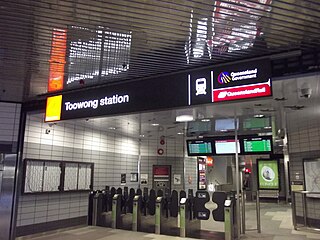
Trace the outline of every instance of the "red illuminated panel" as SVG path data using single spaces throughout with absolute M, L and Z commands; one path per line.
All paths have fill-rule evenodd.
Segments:
M 64 69 L 66 61 L 65 62 L 66 54 L 66 49 L 67 35 L 66 30 L 62 29 L 55 29 L 53 32 L 51 48 L 51 53 L 49 62 L 50 62 L 49 74 L 48 85 L 48 92 L 50 92 L 63 89 L 64 73 Z
M 267 96 L 271 96 L 271 89 L 270 82 L 265 82 L 267 83 L 261 83 L 257 84 L 247 85 L 237 87 L 233 87 L 221 89 L 217 89 L 213 90 L 213 102 L 219 102 L 233 100 L 252 98 L 259 97 Z
M 213 166 L 214 161 L 213 157 L 207 157 L 207 162 L 206 160 L 207 164 L 208 168 L 209 166 Z
M 169 166 L 154 166 L 153 171 L 154 176 L 169 176 L 170 174 L 170 170 Z

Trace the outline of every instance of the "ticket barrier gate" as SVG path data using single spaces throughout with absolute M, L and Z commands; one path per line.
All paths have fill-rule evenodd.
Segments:
M 225 240 L 229 240 L 238 239 L 237 232 L 238 232 L 237 229 L 238 225 L 236 222 L 236 214 L 235 207 L 236 209 L 235 199 L 233 198 L 234 199 L 229 199 L 225 200 L 224 207 L 224 222 L 225 236 Z
M 108 194 L 107 192 L 103 190 L 104 191 L 94 191 L 90 192 L 89 197 L 88 218 L 88 225 L 98 226 L 111 227 L 111 211 L 108 210 Z
M 137 216 L 137 218 L 132 220 L 134 221 L 133 222 L 137 221 L 136 226 L 137 224 L 137 231 L 145 232 L 150 233 L 155 233 L 155 224 L 156 202 L 156 193 L 154 189 L 151 189 L 148 196 L 148 190 L 149 189 L 145 188 L 142 196 L 142 193 L 138 195 L 139 199 L 135 195 L 134 208 L 139 208 L 141 208 L 136 210 L 134 209 L 133 212 L 138 211 L 139 211 L 140 216 Z M 132 215 L 135 216 L 135 214 Z
M 125 189 L 123 197 L 120 193 L 122 191 L 118 191 L 119 194 L 115 194 L 112 200 L 112 228 L 114 228 L 126 230 L 132 230 L 133 222 L 133 204 L 134 196 L 135 194 L 134 189 L 130 189 L 130 194 L 128 193 L 128 189 Z
M 191 236 L 193 232 L 194 233 L 200 231 L 201 225 L 201 221 L 194 217 L 192 205 L 192 199 L 190 198 L 181 198 L 180 203 L 179 209 L 180 215 L 180 237 L 184 237 Z
M 165 197 L 157 197 L 156 204 L 155 229 L 155 233 L 158 234 L 164 234 L 174 236 L 179 236 L 180 232 L 178 222 L 179 205 L 178 198 L 178 194 L 176 190 L 172 191 L 170 196 L 170 193 L 165 194 Z

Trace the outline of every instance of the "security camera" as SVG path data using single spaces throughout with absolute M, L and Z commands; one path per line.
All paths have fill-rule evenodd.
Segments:
M 310 88 L 301 88 L 301 97 L 308 98 L 310 98 L 312 93 L 312 89 Z

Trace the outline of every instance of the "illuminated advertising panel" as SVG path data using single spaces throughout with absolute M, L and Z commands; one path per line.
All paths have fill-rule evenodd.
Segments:
M 51 50 L 50 59 L 48 86 L 48 92 L 56 91 L 58 90 L 62 90 L 63 88 L 64 76 L 64 70 L 66 62 L 66 51 L 67 33 L 65 29 L 54 29 L 52 37 Z
M 278 161 L 276 160 L 266 160 L 258 159 L 257 162 L 258 185 L 259 190 L 260 189 L 269 190 L 279 190 L 280 185 L 279 182 L 279 174 Z

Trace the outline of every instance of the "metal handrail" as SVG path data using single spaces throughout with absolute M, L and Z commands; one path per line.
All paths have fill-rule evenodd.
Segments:
M 316 230 L 317 229 L 310 226 L 309 225 L 307 219 L 308 219 L 307 202 L 307 198 L 308 198 L 307 194 L 317 195 L 317 198 L 320 198 L 320 192 L 302 191 L 292 191 L 292 218 L 294 229 L 297 230 L 302 227 L 307 227 L 307 228 Z M 303 218 L 303 224 L 299 223 L 299 225 L 297 219 L 297 215 L 296 206 L 297 208 L 296 194 L 301 194 L 302 199 L 301 203 Z

